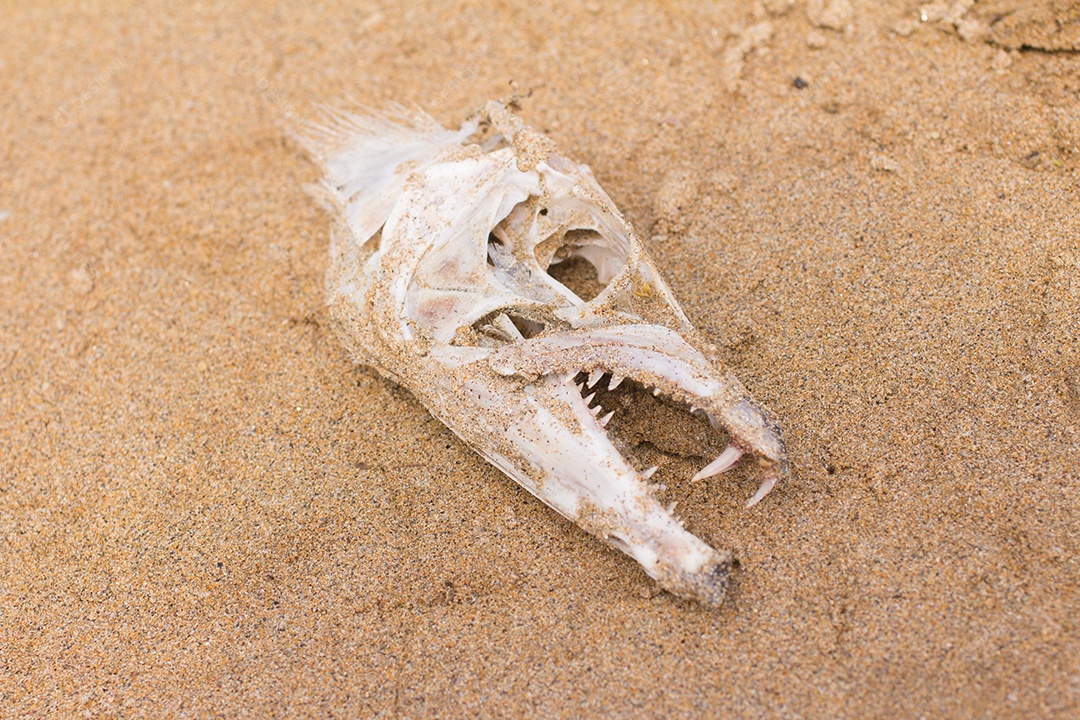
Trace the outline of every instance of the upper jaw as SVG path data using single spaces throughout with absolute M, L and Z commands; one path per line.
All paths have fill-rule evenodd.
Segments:
M 543 335 L 495 350 L 486 361 L 496 373 L 504 376 L 517 375 L 532 379 L 552 374 L 567 379 L 583 371 L 590 374 L 587 388 L 592 388 L 602 376 L 609 375 L 614 385 L 628 377 L 664 396 L 705 414 L 714 427 L 722 426 L 730 435 L 731 446 L 696 476 L 695 480 L 722 472 L 735 464 L 744 452 L 755 456 L 762 472 L 762 484 L 747 506 L 755 505 L 789 472 L 788 460 L 780 431 L 765 409 L 756 403 L 737 379 L 729 373 L 718 372 L 714 364 L 676 332 L 664 326 L 648 324 L 630 324 Z M 599 423 L 605 416 L 594 417 L 587 407 L 576 408 L 585 423 Z

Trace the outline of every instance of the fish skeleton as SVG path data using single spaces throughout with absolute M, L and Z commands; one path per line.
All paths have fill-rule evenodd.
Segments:
M 763 482 L 747 506 L 757 504 L 790 469 L 779 428 L 694 329 L 636 235 L 588 168 L 559 154 L 550 138 L 528 127 L 502 103 L 492 101 L 455 131 L 446 129 L 422 113 L 401 110 L 360 114 L 328 110 L 325 119 L 302 128 L 299 138 L 326 174 L 315 191 L 332 214 L 331 261 L 327 276 L 328 303 L 337 333 L 353 359 L 408 389 L 436 417 L 479 454 L 557 512 L 631 557 L 667 592 L 711 606 L 720 605 L 728 584 L 732 554 L 714 549 L 687 530 L 660 501 L 649 478 L 656 469 L 636 470 L 606 429 L 614 413 L 593 402 L 597 389 L 613 390 L 625 380 L 683 406 L 729 436 L 730 445 L 694 477 L 694 481 L 731 469 L 744 453 L 756 458 Z M 548 272 L 575 257 L 592 264 L 602 291 L 584 299 Z

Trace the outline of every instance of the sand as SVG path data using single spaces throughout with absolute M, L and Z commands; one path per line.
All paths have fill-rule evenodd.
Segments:
M 0 43 L 0 717 L 1076 717 L 1080 710 L 1080 183 L 1080 9 L 1066 2 L 965 2 L 925 6 L 837 0 L 650 4 L 436 3 L 163 3 L 5 3 Z M 690 530 L 740 558 L 728 601 L 716 612 L 661 594 L 635 563 L 555 515 L 465 447 L 406 392 L 349 362 L 329 326 L 323 295 L 329 221 L 301 190 L 318 172 L 284 136 L 286 121 L 313 117 L 319 104 L 409 102 L 452 124 L 489 99 L 520 93 L 523 117 L 591 168 L 640 233 L 686 311 L 757 398 L 773 408 L 787 436 L 794 476 L 753 510 L 741 507 L 757 483 L 747 467 L 696 485 L 687 479 L 704 458 L 672 456 L 660 473 Z

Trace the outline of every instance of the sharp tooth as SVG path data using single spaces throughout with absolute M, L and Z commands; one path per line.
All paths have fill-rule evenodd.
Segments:
M 602 406 L 598 404 L 598 405 L 590 409 L 592 413 L 595 417 L 596 416 L 603 410 Z
M 624 380 L 624 376 L 615 374 L 612 374 L 612 377 L 609 383 L 608 387 L 609 391 L 614 390 Z
M 659 466 L 654 466 L 646 470 L 641 473 L 642 477 L 647 480 L 653 476 L 658 469 Z
M 595 392 L 584 398 L 584 403 L 588 406 L 595 397 L 596 393 Z
M 602 428 L 606 426 L 613 416 L 616 411 L 612 410 L 602 417 L 600 417 L 598 421 Z
M 777 476 L 773 473 L 766 474 L 766 476 L 758 490 L 752 498 L 747 502 L 746 507 L 748 508 L 754 506 L 770 492 L 776 484 Z
M 657 387 L 653 389 L 653 395 L 657 397 L 661 395 L 661 388 Z
M 587 385 L 590 390 L 600 381 L 604 374 L 604 370 L 597 370 L 590 373 Z
M 713 461 L 707 465 L 692 478 L 692 483 L 697 481 L 725 472 L 736 464 L 744 452 L 733 444 L 731 444 Z

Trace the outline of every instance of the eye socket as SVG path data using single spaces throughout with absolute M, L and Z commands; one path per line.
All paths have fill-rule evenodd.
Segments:
M 498 281 L 516 293 L 541 303 L 588 303 L 597 297 L 626 265 L 630 250 L 629 239 L 609 229 L 603 218 L 595 218 L 595 225 L 581 215 L 591 210 L 570 204 L 566 208 L 541 205 L 541 198 L 534 196 L 518 204 L 488 233 L 486 264 L 498 274 Z M 553 214 L 558 222 L 552 228 L 550 216 L 541 223 L 537 218 Z M 535 263 L 545 273 L 545 277 L 537 277 Z

